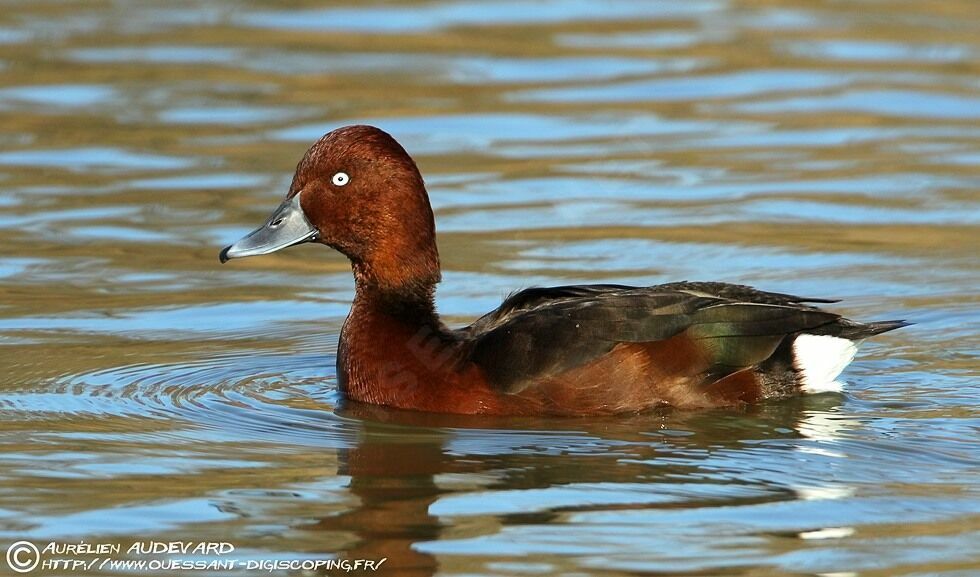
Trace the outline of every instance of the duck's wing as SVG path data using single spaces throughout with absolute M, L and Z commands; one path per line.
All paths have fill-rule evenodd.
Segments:
M 561 300 L 584 298 L 596 298 L 631 291 L 641 291 L 647 293 L 681 292 L 696 296 L 711 297 L 730 301 L 749 302 L 764 304 L 799 305 L 804 306 L 803 303 L 833 303 L 838 301 L 834 299 L 808 298 L 787 294 L 761 291 L 750 286 L 717 282 L 700 282 L 682 281 L 647 287 L 613 284 L 571 285 L 551 287 L 534 287 L 511 293 L 497 309 L 488 313 L 463 330 L 473 334 L 479 334 L 490 330 L 516 316 L 529 310 L 542 306 L 552 305 Z
M 831 313 L 801 303 L 820 301 L 721 283 L 674 283 L 644 288 L 608 285 L 558 287 L 551 289 L 530 289 L 509 297 L 501 308 L 482 318 L 460 333 L 469 343 L 469 358 L 480 366 L 492 384 L 502 390 L 516 392 L 535 382 L 584 365 L 608 353 L 619 343 L 648 343 L 665 340 L 683 333 L 695 343 L 708 366 L 706 373 L 716 378 L 761 363 L 769 358 L 787 335 L 803 332 L 818 334 L 840 333 L 850 326 L 862 326 Z
M 505 323 L 514 317 L 539 306 L 553 304 L 562 300 L 581 298 L 592 298 L 612 293 L 635 290 L 640 287 L 612 284 L 595 284 L 593 285 L 573 285 L 550 287 L 534 287 L 511 293 L 497 309 L 488 313 L 460 331 L 472 335 L 479 335 Z
M 839 302 L 839 299 L 832 299 L 805 297 L 782 293 L 762 291 L 750 286 L 718 282 L 699 282 L 681 281 L 654 286 L 648 288 L 660 291 L 674 290 L 685 292 L 696 295 L 709 296 L 728 300 L 764 304 L 797 305 L 804 303 L 820 303 L 825 304 Z

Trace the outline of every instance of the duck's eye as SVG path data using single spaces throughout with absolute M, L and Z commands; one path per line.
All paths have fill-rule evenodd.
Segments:
M 332 176 L 332 183 L 337 186 L 343 186 L 347 184 L 350 180 L 349 175 L 344 172 L 339 172 Z

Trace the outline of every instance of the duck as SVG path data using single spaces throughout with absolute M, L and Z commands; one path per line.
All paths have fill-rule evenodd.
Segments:
M 375 126 L 355 125 L 334 129 L 316 141 L 301 158 L 284 199 L 263 225 L 220 252 L 220 261 L 263 255 L 304 243 L 320 243 L 344 254 L 351 263 L 355 286 L 352 306 L 341 330 L 336 358 L 337 384 L 345 400 L 408 410 L 469 415 L 552 416 L 587 416 L 642 412 L 663 408 L 682 410 L 746 406 L 766 401 L 841 390 L 837 379 L 864 339 L 908 325 L 904 320 L 859 323 L 818 307 L 836 300 L 801 297 L 720 282 L 674 282 L 651 286 L 600 284 L 526 288 L 507 297 L 500 306 L 463 328 L 447 328 L 435 310 L 435 289 L 442 279 L 433 212 L 423 178 L 414 160 L 392 136 Z

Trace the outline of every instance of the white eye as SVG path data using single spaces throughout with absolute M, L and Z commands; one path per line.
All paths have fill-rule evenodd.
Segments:
M 332 183 L 337 186 L 344 186 L 350 181 L 350 177 L 345 172 L 339 172 L 332 176 Z

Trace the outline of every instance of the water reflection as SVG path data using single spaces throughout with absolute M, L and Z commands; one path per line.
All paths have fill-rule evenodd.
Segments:
M 435 556 L 414 549 L 417 543 L 438 540 L 443 529 L 437 517 L 430 514 L 429 509 L 445 491 L 437 485 L 436 477 L 454 468 L 453 458 L 444 452 L 444 434 L 434 430 L 428 435 L 410 434 L 405 439 L 393 434 L 390 428 L 377 427 L 368 420 L 356 448 L 340 450 L 338 474 L 350 477 L 348 488 L 351 495 L 359 501 L 354 507 L 334 517 L 327 517 L 303 529 L 333 532 L 342 531 L 351 533 L 357 542 L 342 553 L 348 559 L 385 560 L 385 570 L 413 576 L 435 575 L 438 566 Z
M 339 474 L 350 476 L 348 488 L 359 501 L 347 512 L 319 520 L 311 528 L 329 533 L 340 531 L 353 533 L 357 544 L 343 551 L 348 558 L 388 559 L 389 569 L 414 575 L 432 575 L 439 569 L 438 556 L 472 555 L 490 566 L 521 567 L 528 555 L 565 554 L 588 556 L 602 552 L 604 539 L 629 539 L 638 552 L 649 545 L 670 553 L 668 567 L 677 572 L 731 562 L 731 547 L 739 547 L 747 561 L 764 554 L 768 534 L 776 533 L 804 540 L 843 539 L 854 529 L 831 524 L 845 519 L 826 503 L 853 496 L 856 490 L 845 482 L 824 481 L 792 469 L 745 470 L 745 463 L 754 457 L 755 466 L 774 466 L 778 459 L 762 455 L 769 451 L 799 452 L 798 461 L 845 459 L 832 448 L 839 432 L 861 424 L 840 416 L 838 403 L 832 396 L 815 403 L 792 402 L 734 413 L 696 414 L 669 413 L 595 422 L 513 419 L 474 419 L 414 414 L 349 403 L 339 413 L 364 423 L 356 447 L 339 450 Z M 722 523 L 728 524 L 707 550 L 689 541 L 690 534 Z M 638 535 L 630 518 L 645 511 L 656 514 Z M 793 514 L 765 520 L 771 511 L 789 510 L 784 503 L 798 503 Z M 684 522 L 673 519 L 687 510 L 697 515 Z M 556 544 L 557 531 L 574 533 Z M 542 567 L 553 572 L 561 567 L 545 562 Z M 596 522 L 605 529 L 593 534 Z

